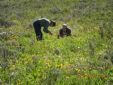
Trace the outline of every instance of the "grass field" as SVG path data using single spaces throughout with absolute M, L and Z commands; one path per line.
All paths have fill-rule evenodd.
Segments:
M 0 85 L 112 85 L 113 83 L 113 32 L 113 0 L 0 0 Z M 53 36 L 49 35 L 50 34 L 43 33 L 44 37 L 44 41 L 36 41 L 34 29 L 32 25 L 33 21 L 43 17 L 54 20 L 58 23 L 56 27 L 49 27 L 49 29 L 53 34 Z M 63 38 L 57 39 L 57 34 L 63 23 L 67 23 L 72 30 L 72 36 Z

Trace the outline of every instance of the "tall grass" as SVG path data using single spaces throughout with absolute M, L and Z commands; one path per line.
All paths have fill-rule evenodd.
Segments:
M 1 0 L 0 3 L 0 60 L 0 84 L 7 85 L 5 84 L 14 85 L 112 85 L 113 83 L 113 65 L 112 67 L 113 61 L 113 46 L 112 48 L 113 41 L 113 37 L 112 33 L 113 29 L 112 21 L 113 21 L 112 17 L 113 13 L 112 10 L 112 6 L 113 0 L 97 0 L 93 1 L 85 0 L 87 1 L 79 0 L 21 0 L 17 1 L 13 0 Z M 42 17 L 46 17 L 54 20 L 57 22 L 57 26 L 53 28 L 48 28 L 53 32 L 53 36 L 47 35 L 49 34 L 44 33 L 44 41 L 36 41 L 34 30 L 32 25 L 33 21 Z M 57 34 L 63 23 L 67 23 L 72 30 L 72 36 L 63 38 L 57 39 Z

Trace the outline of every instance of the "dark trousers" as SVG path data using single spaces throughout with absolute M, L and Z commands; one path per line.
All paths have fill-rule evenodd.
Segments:
M 39 22 L 37 21 L 33 23 L 34 28 L 37 40 L 42 40 L 43 39 L 43 35 L 41 31 L 41 27 Z

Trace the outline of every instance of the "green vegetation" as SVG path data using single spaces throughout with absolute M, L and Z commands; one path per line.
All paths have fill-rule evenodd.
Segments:
M 112 85 L 113 83 L 113 32 L 113 0 L 0 0 L 0 85 Z M 44 17 L 55 20 L 57 22 L 57 26 L 53 28 L 48 28 L 55 34 L 52 36 L 44 33 L 44 41 L 36 41 L 34 30 L 32 25 L 33 21 L 42 17 Z M 63 23 L 67 23 L 72 29 L 72 37 L 66 37 L 61 39 L 57 39 L 58 30 L 59 30 Z

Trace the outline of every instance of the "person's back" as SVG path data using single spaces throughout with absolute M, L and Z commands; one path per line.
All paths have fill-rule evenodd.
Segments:
M 49 20 L 45 18 L 40 18 L 42 19 L 39 19 L 35 22 L 39 22 L 41 26 L 41 27 L 48 28 L 50 23 L 50 20 Z

